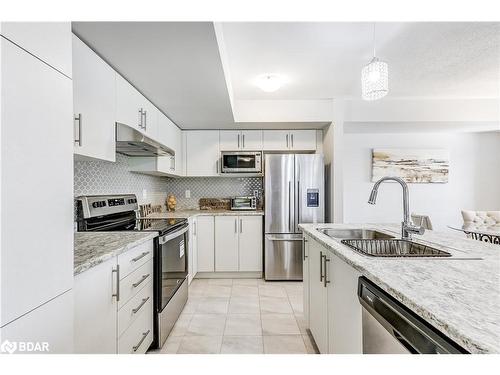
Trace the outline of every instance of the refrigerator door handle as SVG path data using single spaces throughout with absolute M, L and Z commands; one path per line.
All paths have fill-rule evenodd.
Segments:
M 290 200 L 294 198 L 291 195 L 291 187 L 292 183 L 290 180 L 288 183 L 288 191 L 289 201 L 288 218 L 288 227 L 289 233 L 291 230 L 291 220 L 292 216 Z
M 296 205 L 297 203 L 296 210 L 296 214 L 297 212 L 295 224 L 296 228 L 295 231 L 298 232 L 299 230 L 298 226 L 300 222 L 300 209 L 301 201 L 300 186 L 300 182 L 298 179 L 297 184 L 297 190 L 296 194 L 297 198 Z

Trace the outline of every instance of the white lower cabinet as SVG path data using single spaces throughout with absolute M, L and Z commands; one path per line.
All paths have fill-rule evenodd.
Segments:
M 262 216 L 215 216 L 215 272 L 262 272 Z
M 214 236 L 214 216 L 200 216 L 196 218 L 194 229 L 194 233 L 196 237 L 197 261 L 197 272 L 214 272 L 215 268 Z
M 152 342 L 153 336 L 153 284 L 152 279 L 153 263 L 152 256 L 153 242 L 149 241 L 75 276 L 74 296 L 75 296 L 74 322 L 75 353 L 125 353 L 129 354 L 146 352 Z
M 188 236 L 189 234 L 188 241 L 188 283 L 190 284 L 196 275 L 198 271 L 198 262 L 197 257 L 198 259 L 197 248 L 197 238 L 195 230 L 196 230 L 196 216 L 188 218 L 189 229 Z
M 309 244 L 310 238 L 304 235 L 303 240 L 303 255 L 302 253 L 303 261 L 303 313 L 307 326 L 309 326 L 310 318 L 309 320 L 310 300 L 309 274 L 310 273 L 309 268 L 309 255 L 310 253 L 309 248 Z
M 306 261 L 308 269 L 308 277 L 304 278 L 305 282 L 304 289 L 309 291 L 309 327 L 320 352 L 334 354 L 362 354 L 362 333 L 361 306 L 357 297 L 357 283 L 361 274 L 345 262 L 317 242 L 306 236 Z

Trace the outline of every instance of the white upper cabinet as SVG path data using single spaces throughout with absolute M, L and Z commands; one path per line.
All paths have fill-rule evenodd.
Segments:
M 71 22 L 1 22 L 0 34 L 38 58 L 67 76 L 72 78 L 71 33 Z
M 0 325 L 4 325 L 72 288 L 73 282 L 73 171 L 72 80 L 7 40 L 1 38 L 1 126 L 1 202 L 2 217 L 7 219 L 1 221 L 1 267 L 0 294 L 1 318 Z M 45 218 L 29 229 L 30 244 L 26 243 L 26 227 L 19 224 L 26 221 L 26 212 L 42 212 Z M 35 193 L 41 199 L 28 199 Z M 71 43 L 71 32 L 64 27 L 67 32 Z M 50 42 L 55 43 L 61 39 L 56 38 Z M 32 34 L 36 34 L 38 30 L 32 30 Z M 71 56 L 70 43 L 68 50 Z
M 115 71 L 77 37 L 73 34 L 73 103 L 75 120 L 75 134 L 74 153 L 78 157 L 98 159 L 108 161 L 115 161 L 115 116 L 116 112 L 115 87 Z
M 220 151 L 234 151 L 239 150 L 258 151 L 262 150 L 263 146 L 262 135 L 262 130 L 227 131 L 223 130 L 225 131 L 220 131 Z
M 186 176 L 217 176 L 219 173 L 219 131 L 215 130 L 208 131 L 186 131 Z
M 288 150 L 299 151 L 315 151 L 317 147 L 316 142 L 316 130 L 263 130 L 263 149 L 266 151 L 284 151 Z

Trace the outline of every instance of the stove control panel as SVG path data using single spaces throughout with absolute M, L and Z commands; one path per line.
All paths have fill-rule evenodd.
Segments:
M 129 194 L 131 195 L 118 195 L 102 196 L 104 195 L 86 196 L 77 197 L 78 207 L 78 215 L 83 219 L 94 217 L 137 210 L 138 208 L 137 199 L 135 195 Z

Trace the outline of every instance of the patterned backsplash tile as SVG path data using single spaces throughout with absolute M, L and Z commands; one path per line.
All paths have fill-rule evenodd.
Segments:
M 177 209 L 197 209 L 199 198 L 225 198 L 236 196 L 253 195 L 254 190 L 262 191 L 263 185 L 262 178 L 256 177 L 188 177 L 172 178 L 152 176 L 131 172 L 128 163 L 128 157 L 117 153 L 115 163 L 102 161 L 74 161 L 74 197 L 81 195 L 116 194 L 125 194 L 132 193 L 137 195 L 139 203 L 161 204 L 165 210 L 165 200 L 168 194 L 174 194 L 177 199 Z M 185 198 L 186 189 L 190 191 L 190 198 Z M 143 190 L 147 192 L 143 199 Z

